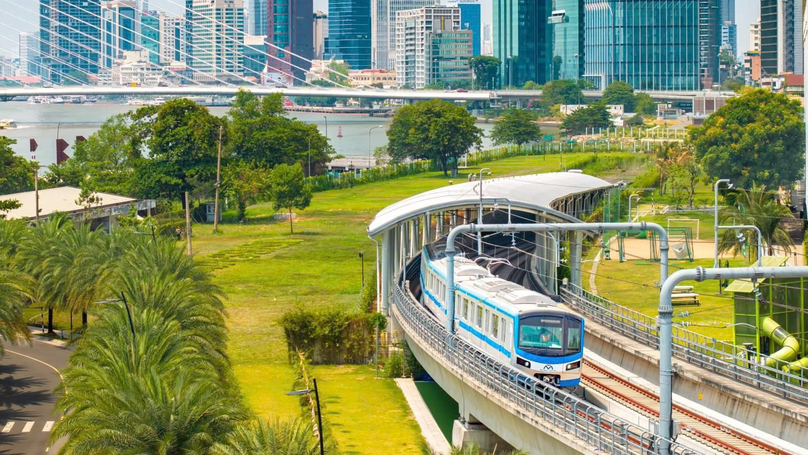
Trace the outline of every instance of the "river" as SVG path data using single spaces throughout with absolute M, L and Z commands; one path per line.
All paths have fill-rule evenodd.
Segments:
M 64 139 L 72 146 L 66 152 L 71 155 L 76 136 L 90 137 L 106 119 L 114 115 L 133 110 L 138 107 L 103 103 L 80 105 L 29 104 L 25 102 L 2 102 L 0 106 L 0 119 L 6 118 L 16 120 L 17 128 L 2 130 L 0 134 L 17 140 L 16 144 L 12 146 L 15 152 L 29 158 L 29 139 L 35 139 L 39 145 L 36 155 L 37 161 L 46 166 L 55 162 L 55 145 L 57 137 Z M 375 118 L 364 115 L 344 114 L 327 114 L 327 122 L 323 114 L 290 112 L 289 115 L 306 122 L 316 124 L 322 134 L 326 134 L 327 123 L 327 136 L 337 153 L 346 157 L 364 158 L 368 156 L 369 144 L 369 130 L 375 126 L 386 126 L 391 122 L 391 118 Z M 378 128 L 370 132 L 370 147 L 374 149 L 387 144 L 387 138 L 383 128 Z M 228 107 L 211 107 L 211 111 L 214 115 L 223 116 L 227 111 Z M 493 125 L 489 123 L 477 124 L 487 136 Z M 486 136 L 483 140 L 483 148 L 492 146 L 490 140 Z M 342 137 L 337 136 L 341 132 Z

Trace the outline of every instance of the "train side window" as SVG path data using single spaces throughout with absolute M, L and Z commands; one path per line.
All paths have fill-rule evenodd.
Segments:
M 567 344 L 566 348 L 568 353 L 579 352 L 581 348 L 580 337 L 581 328 L 580 327 L 580 321 L 569 319 L 567 321 Z
M 499 337 L 499 316 L 495 314 L 493 314 L 492 319 L 492 327 L 491 332 L 495 339 Z
M 468 321 L 469 315 L 469 303 L 470 303 L 469 299 L 465 298 L 463 300 L 463 318 L 467 321 Z
M 476 325 L 478 328 L 482 328 L 483 310 L 482 306 L 480 305 L 476 305 L 477 314 L 476 315 Z

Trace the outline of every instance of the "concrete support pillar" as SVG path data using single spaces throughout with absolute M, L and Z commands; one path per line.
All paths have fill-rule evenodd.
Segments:
M 452 445 L 456 447 L 463 447 L 473 443 L 477 445 L 484 451 L 488 453 L 496 452 L 501 453 L 513 451 L 514 448 L 480 422 L 472 423 L 466 420 L 459 419 L 454 421 L 452 432 Z
M 393 280 L 394 254 L 395 250 L 394 233 L 392 229 L 386 231 L 382 234 L 381 247 L 382 248 L 381 255 L 381 312 L 389 317 L 389 311 L 391 291 L 391 284 Z
M 444 223 L 445 213 L 441 211 L 438 215 L 436 234 L 436 240 L 441 237 L 444 233 Z
M 407 243 L 406 239 L 407 235 L 407 228 L 406 223 L 399 225 L 400 236 L 399 243 L 399 269 L 396 278 L 399 281 L 401 272 L 404 270 L 406 262 L 406 253 Z
M 423 230 L 422 237 L 422 246 L 426 246 L 427 244 L 431 242 L 431 238 L 430 234 L 431 228 L 431 218 L 430 213 L 427 212 L 424 216 L 424 219 L 422 229 Z
M 571 267 L 571 282 L 579 287 L 582 286 L 581 268 L 582 252 L 583 232 L 577 230 L 574 234 L 574 239 L 571 243 L 570 248 L 570 262 L 569 266 Z
M 417 231 L 416 224 L 418 219 L 412 219 L 409 223 L 410 230 L 409 237 L 409 253 L 408 257 L 411 258 L 414 256 L 417 249 L 416 243 Z
M 453 228 L 457 226 L 458 215 L 457 210 L 453 210 L 451 213 L 451 228 Z
M 400 269 L 401 257 L 401 247 L 400 249 L 401 241 L 401 234 L 400 225 L 397 225 L 391 229 L 391 233 L 394 237 L 393 244 L 393 282 L 395 282 L 397 274 Z

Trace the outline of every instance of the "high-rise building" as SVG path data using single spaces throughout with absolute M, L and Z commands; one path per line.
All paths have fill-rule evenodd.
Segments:
M 244 53 L 243 57 L 244 67 L 244 76 L 255 78 L 257 82 L 261 82 L 261 76 L 266 67 L 267 53 L 266 37 L 262 35 L 258 36 L 250 35 L 244 35 Z
M 264 36 L 268 35 L 267 26 L 268 15 L 267 10 L 268 0 L 249 0 L 250 5 L 249 8 L 249 25 L 248 29 L 250 35 L 259 36 Z
M 472 55 L 475 56 L 481 55 L 482 32 L 481 11 L 481 5 L 476 2 L 464 2 L 457 5 L 460 9 L 461 15 L 461 29 L 472 31 L 473 46 Z
M 493 55 L 492 29 L 491 24 L 483 24 L 482 49 L 482 55 L 490 56 Z
M 181 17 L 165 14 L 159 15 L 159 28 L 160 32 L 159 47 L 160 63 L 163 65 L 168 65 L 175 62 L 183 62 L 185 23 L 185 20 Z
M 155 11 L 145 11 L 141 13 L 140 21 L 141 23 L 141 34 L 139 37 L 142 49 L 148 53 L 148 61 L 154 64 L 161 64 L 160 44 L 161 40 L 160 23 L 160 15 Z
M 760 38 L 761 62 L 762 72 L 767 75 L 773 75 L 785 72 L 792 72 L 796 74 L 803 74 L 802 10 L 802 0 L 761 0 Z
M 328 20 L 327 15 L 323 12 L 318 10 L 314 12 L 313 16 L 314 20 L 313 30 L 314 34 L 313 37 L 313 50 L 314 60 L 322 60 L 325 52 L 325 43 L 328 36 Z
M 371 36 L 372 32 L 371 21 L 371 2 L 367 0 L 328 0 L 328 15 L 329 37 L 326 43 L 326 58 L 333 58 L 345 61 L 353 69 L 371 69 Z
M 521 86 L 529 80 L 543 85 L 549 78 L 550 74 L 549 70 L 551 61 L 551 43 L 547 21 L 551 11 L 550 2 L 542 2 L 530 0 L 493 0 L 493 54 L 501 60 L 500 77 L 501 85 Z
M 110 69 L 115 59 L 120 59 L 125 51 L 134 51 L 138 46 L 138 39 L 136 35 L 136 24 L 138 20 L 137 4 L 133 1 L 111 1 L 102 3 L 102 67 Z
M 396 58 L 396 14 L 400 11 L 415 9 L 426 6 L 431 6 L 435 5 L 435 0 L 371 0 L 371 18 L 372 68 L 377 69 L 394 70 Z
M 759 17 L 757 21 L 750 24 L 750 51 L 760 51 L 761 45 L 761 21 Z
M 66 80 L 76 82 L 77 77 L 64 77 L 72 73 L 81 74 L 98 74 L 100 61 L 102 36 L 101 11 L 101 0 L 40 0 L 40 49 L 44 65 L 47 69 L 43 75 L 44 78 L 58 84 Z
M 267 40 L 269 44 L 268 49 L 269 57 L 267 61 L 267 70 L 271 79 L 290 85 L 305 79 L 305 73 L 311 66 L 310 62 L 314 56 L 313 35 L 313 0 L 269 0 L 267 6 L 268 14 L 267 25 L 268 33 Z
M 552 36 L 552 42 L 551 79 L 579 79 L 583 71 L 584 60 L 583 56 L 584 30 L 584 24 L 583 3 L 578 0 L 554 0 L 552 10 L 548 18 L 548 23 L 550 27 Z
M 23 77 L 28 76 L 39 75 L 41 62 L 39 51 L 39 37 L 33 33 L 27 32 L 21 32 L 19 35 L 19 76 Z
M 185 17 L 183 38 L 184 38 L 183 60 L 187 67 L 194 68 L 193 39 L 193 20 L 194 22 L 193 6 L 194 0 L 185 0 Z
M 240 80 L 243 73 L 242 55 L 243 47 L 243 35 L 237 32 L 244 30 L 244 15 L 243 0 L 193 0 L 193 9 L 194 21 L 192 25 L 192 31 L 194 44 L 193 55 L 193 67 L 197 70 L 194 75 L 194 79 L 200 82 L 210 82 L 226 80 Z
M 727 21 L 722 24 L 721 29 L 721 47 L 722 51 L 725 49 L 730 49 L 733 55 L 737 55 L 737 26 Z
M 649 3 L 643 0 L 584 0 L 584 78 L 601 89 L 616 81 L 625 81 L 638 90 L 699 90 L 703 85 L 709 87 L 717 77 L 720 30 L 717 21 L 717 8 L 710 8 L 710 0 L 677 0 Z
M 454 7 L 430 6 L 411 10 L 399 11 L 396 15 L 396 85 L 420 88 L 432 83 L 443 82 L 451 83 L 458 80 L 471 80 L 471 73 L 467 61 L 472 55 L 472 32 L 461 30 L 460 8 Z

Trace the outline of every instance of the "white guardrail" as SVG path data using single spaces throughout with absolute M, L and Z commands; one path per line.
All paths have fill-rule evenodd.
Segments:
M 673 355 L 689 363 L 715 373 L 788 398 L 808 403 L 808 378 L 785 372 L 775 367 L 767 367 L 764 362 L 769 358 L 761 354 L 755 354 L 743 348 L 678 327 L 673 326 Z M 655 318 L 625 307 L 569 283 L 566 287 L 560 290 L 563 301 L 590 320 L 652 348 L 659 348 L 659 336 L 657 323 Z
M 532 424 L 543 421 L 567 433 L 596 450 L 616 454 L 633 454 L 648 455 L 657 453 L 660 439 L 657 435 L 610 414 L 564 391 L 542 383 L 505 364 L 499 362 L 458 337 L 449 334 L 445 328 L 426 312 L 409 291 L 397 284 L 393 288 L 394 313 L 409 337 L 421 346 L 428 346 L 438 357 L 439 361 L 457 368 L 486 390 L 489 396 L 495 396 L 515 407 L 522 413 L 535 419 Z M 671 446 L 671 454 L 692 455 L 698 452 L 673 442 Z

